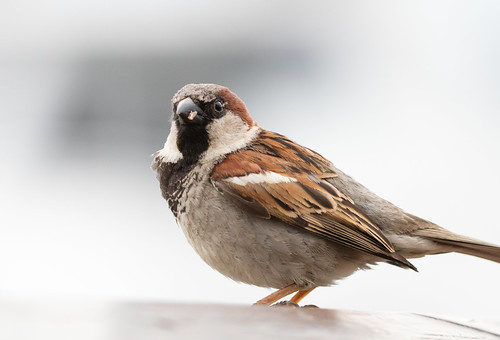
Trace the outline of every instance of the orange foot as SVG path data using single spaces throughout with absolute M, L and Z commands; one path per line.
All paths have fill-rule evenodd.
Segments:
M 271 305 L 282 298 L 296 292 L 296 293 L 289 301 L 285 301 L 275 305 L 279 305 L 294 306 L 298 307 L 298 303 L 307 295 L 315 288 L 313 288 L 306 290 L 301 290 L 294 284 L 286 286 L 256 302 L 254 305 L 267 305 L 267 306 Z M 311 307 L 317 307 L 312 305 L 311 305 Z

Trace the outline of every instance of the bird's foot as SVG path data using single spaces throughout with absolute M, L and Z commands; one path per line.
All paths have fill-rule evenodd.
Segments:
M 290 301 L 281 301 L 276 303 L 271 307 L 287 307 L 300 308 L 300 307 L 297 303 Z
M 307 305 L 301 306 L 298 304 L 292 301 L 283 301 L 276 303 L 271 307 L 284 307 L 303 308 L 319 308 L 318 306 L 314 305 Z
M 304 290 L 300 290 L 298 286 L 294 284 L 289 284 L 291 285 L 286 286 L 256 302 L 254 305 L 279 306 L 300 307 L 298 304 L 303 298 L 311 292 L 314 288 Z M 297 293 L 288 301 L 276 302 L 279 300 L 293 293 Z M 311 305 L 306 305 L 307 308 L 314 307 L 318 308 L 317 306 Z

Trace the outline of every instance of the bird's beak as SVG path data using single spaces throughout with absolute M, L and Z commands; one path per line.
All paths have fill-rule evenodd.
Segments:
M 188 124 L 203 124 L 205 121 L 205 114 L 201 108 L 195 104 L 191 98 L 187 97 L 179 102 L 175 113 L 180 117 L 179 121 L 181 125 Z

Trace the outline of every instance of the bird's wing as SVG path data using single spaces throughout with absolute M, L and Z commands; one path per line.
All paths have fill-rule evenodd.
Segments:
M 262 218 L 276 218 L 291 226 L 301 228 L 329 240 L 334 241 L 349 247 L 387 259 L 391 263 L 416 270 L 414 266 L 403 257 L 397 254 L 391 244 L 378 227 L 359 211 L 354 202 L 325 179 L 337 177 L 330 162 L 318 154 L 293 142 L 281 135 L 264 130 L 259 137 L 247 148 L 227 156 L 223 161 L 216 165 L 211 175 L 212 184 L 226 197 L 243 209 Z

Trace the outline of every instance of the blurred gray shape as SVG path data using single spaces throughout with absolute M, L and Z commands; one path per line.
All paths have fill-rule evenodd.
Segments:
M 196 53 L 188 55 L 141 55 L 136 57 L 115 55 L 97 55 L 85 58 L 74 66 L 76 72 L 75 83 L 71 94 L 65 101 L 59 114 L 54 116 L 54 145 L 57 153 L 87 159 L 115 156 L 127 158 L 137 153 L 148 155 L 163 145 L 169 130 L 169 123 L 171 112 L 170 99 L 178 89 L 187 83 L 198 82 L 208 82 L 224 84 L 234 90 L 251 89 L 259 86 L 259 82 L 270 75 L 288 75 L 299 80 L 307 69 L 312 67 L 313 62 L 308 54 L 300 50 L 251 51 L 237 50 L 236 54 L 212 54 Z

